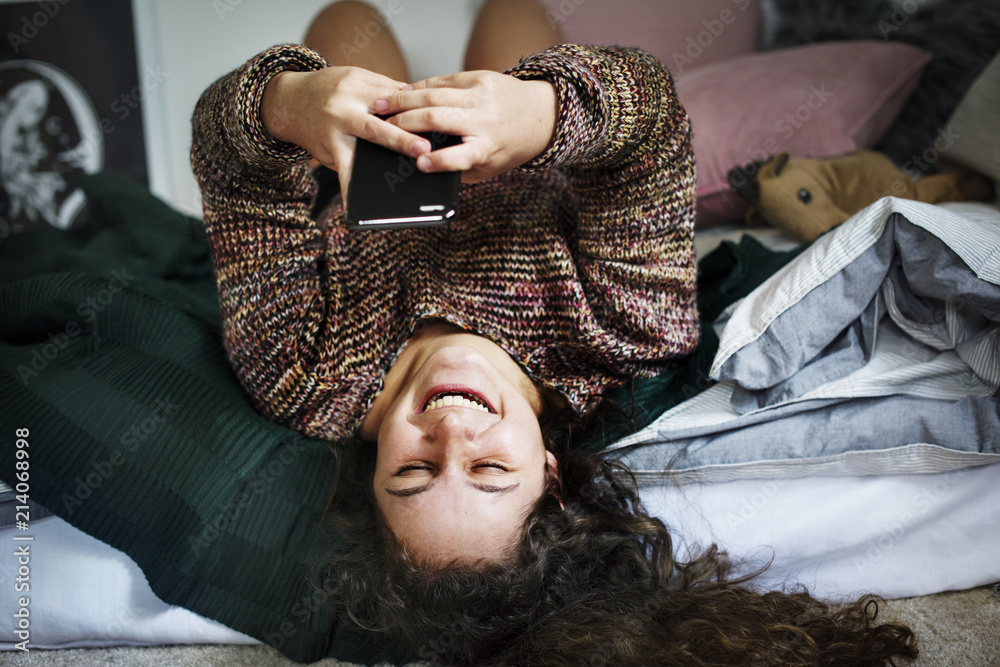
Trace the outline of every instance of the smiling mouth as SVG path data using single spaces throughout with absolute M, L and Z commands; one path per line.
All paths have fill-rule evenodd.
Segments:
M 445 407 L 459 407 L 473 409 L 489 414 L 493 413 L 492 409 L 487 405 L 485 401 L 476 395 L 462 392 L 446 392 L 433 395 L 424 406 L 422 412 L 429 412 L 433 410 Z

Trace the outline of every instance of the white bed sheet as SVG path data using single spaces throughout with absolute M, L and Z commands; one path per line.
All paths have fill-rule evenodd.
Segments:
M 753 569 L 774 560 L 758 581 L 759 587 L 772 589 L 800 583 L 816 596 L 831 600 L 845 600 L 870 592 L 889 598 L 909 597 L 970 588 L 1000 580 L 1000 463 L 941 473 L 909 475 L 744 479 L 726 482 L 642 485 L 641 495 L 649 513 L 662 518 L 676 537 L 675 551 L 683 558 L 694 545 L 706 546 L 714 542 Z

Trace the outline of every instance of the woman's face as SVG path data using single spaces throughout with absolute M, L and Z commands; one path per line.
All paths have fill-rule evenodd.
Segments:
M 548 475 L 555 470 L 555 458 L 545 450 L 537 418 L 542 404 L 537 390 L 516 363 L 491 341 L 462 333 L 433 346 L 417 360 L 381 416 L 374 484 L 376 499 L 392 533 L 424 564 L 467 563 L 504 558 L 519 537 L 524 519 L 547 485 Z

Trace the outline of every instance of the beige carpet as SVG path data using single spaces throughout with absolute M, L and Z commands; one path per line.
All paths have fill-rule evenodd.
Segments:
M 936 595 L 888 602 L 881 611 L 886 619 L 894 617 L 911 625 L 917 633 L 920 641 L 921 657 L 911 665 L 915 667 L 1000 667 L 1000 601 L 991 586 L 967 591 L 943 593 Z M 268 647 L 260 646 L 174 646 L 137 648 L 79 649 L 0 654 L 0 665 L 15 667 L 93 667 L 109 665 L 128 667 L 292 667 L 296 664 L 284 658 Z M 342 663 L 331 659 L 313 663 L 320 667 L 347 667 L 349 663 Z

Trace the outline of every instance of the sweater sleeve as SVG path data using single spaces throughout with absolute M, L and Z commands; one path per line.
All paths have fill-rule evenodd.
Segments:
M 693 245 L 695 174 L 689 119 L 674 93 L 672 77 L 658 60 L 644 52 L 628 48 L 561 45 L 525 59 L 509 73 L 519 78 L 548 80 L 555 85 L 559 107 L 555 132 L 547 150 L 521 169 L 536 170 L 558 167 L 564 171 L 579 202 L 575 235 L 570 242 L 584 292 L 598 326 L 596 330 L 583 332 L 583 343 L 595 348 L 617 375 L 652 376 L 697 346 L 699 331 L 695 299 L 696 267 Z
M 316 187 L 307 167 L 308 153 L 296 146 L 273 139 L 261 122 L 260 103 L 269 80 L 280 71 L 314 71 L 328 65 L 320 55 L 304 47 L 287 45 L 270 48 L 209 87 L 199 101 L 193 114 L 192 167 L 202 193 L 204 220 L 215 266 L 225 346 L 233 369 L 258 410 L 268 417 L 315 437 L 334 438 L 344 436 L 352 414 L 325 414 L 326 420 L 314 419 L 323 404 L 339 405 L 325 399 L 338 390 L 328 369 L 330 359 L 337 359 L 344 342 L 329 334 L 343 312 L 342 295 L 325 285 L 326 243 L 324 233 L 308 215 Z

